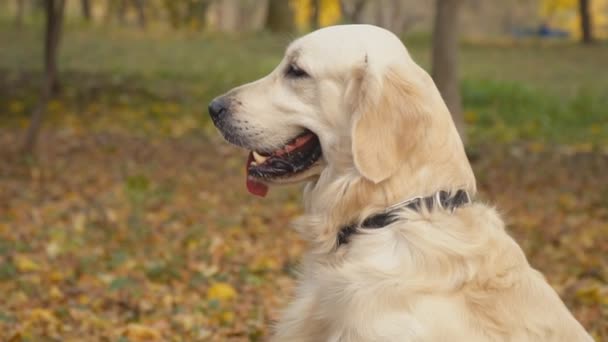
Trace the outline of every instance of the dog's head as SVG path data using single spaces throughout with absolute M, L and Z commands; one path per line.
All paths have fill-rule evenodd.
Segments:
M 248 188 L 253 194 L 264 195 L 268 184 L 296 182 L 316 177 L 328 167 L 344 173 L 354 173 L 373 183 L 379 183 L 390 177 L 416 153 L 425 150 L 418 148 L 434 138 L 428 134 L 434 122 L 439 122 L 455 133 L 449 114 L 434 84 L 426 72 L 414 63 L 400 40 L 389 31 L 369 25 L 346 25 L 325 28 L 306 35 L 290 44 L 282 61 L 270 74 L 259 80 L 236 88 L 212 101 L 209 110 L 214 123 L 228 142 L 252 151 L 247 162 Z

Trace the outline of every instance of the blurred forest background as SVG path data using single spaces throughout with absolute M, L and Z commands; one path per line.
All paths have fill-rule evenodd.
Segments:
M 247 195 L 244 184 L 245 153 L 221 141 L 205 112 L 209 100 L 234 86 L 258 78 L 274 68 L 290 40 L 317 27 L 343 23 L 369 23 L 388 28 L 400 36 L 416 60 L 433 75 L 466 141 L 483 200 L 498 205 L 533 265 L 541 270 L 580 320 L 598 341 L 608 341 L 608 22 L 608 0 L 446 0 L 426 1 L 404 0 L 4 0 L 0 2 L 0 306 L 0 341 L 264 341 L 269 327 L 292 292 L 295 270 L 305 245 L 289 227 L 289 221 L 300 213 L 300 187 L 275 188 L 264 201 Z

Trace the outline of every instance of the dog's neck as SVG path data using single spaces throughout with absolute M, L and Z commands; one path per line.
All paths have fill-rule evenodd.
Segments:
M 359 222 L 368 216 L 409 198 L 428 196 L 440 190 L 451 191 L 464 190 L 473 196 L 476 192 L 475 179 L 460 140 L 456 134 L 452 148 L 437 149 L 429 144 L 429 150 L 411 157 L 394 175 L 379 183 L 375 184 L 361 176 L 354 167 L 346 169 L 329 166 L 324 170 L 317 180 L 308 184 L 304 191 L 305 213 L 303 219 L 296 221 L 296 229 L 308 240 L 315 244 L 317 249 L 329 251 L 335 246 L 336 237 L 341 227 L 352 222 Z

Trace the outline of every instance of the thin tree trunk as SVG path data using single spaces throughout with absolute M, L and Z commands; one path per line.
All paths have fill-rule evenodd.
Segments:
M 59 89 L 59 84 L 57 66 L 57 53 L 61 35 L 65 0 L 45 0 L 46 19 L 44 56 L 45 70 L 43 85 L 39 101 L 32 115 L 30 125 L 27 131 L 23 147 L 23 151 L 27 153 L 32 153 L 36 144 L 44 113 L 49 100 Z
M 191 21 L 196 18 L 198 18 L 199 28 L 201 29 L 205 29 L 207 24 L 207 12 L 211 4 L 212 0 L 204 0 L 199 2 L 191 3 L 190 7 L 192 8 L 189 21 Z M 246 17 L 246 14 L 244 14 L 240 17 Z
M 592 22 L 590 10 L 590 0 L 579 0 L 579 4 L 580 20 L 582 35 L 582 42 L 585 44 L 589 44 L 593 42 L 592 26 Z
M 128 1 L 126 0 L 119 0 L 119 6 L 117 14 L 119 23 L 122 25 L 126 25 L 126 20 Z
M 400 0 L 392 0 L 392 6 L 393 12 L 391 16 L 391 31 L 399 35 L 403 33 L 402 29 L 404 26 L 403 21 L 404 23 L 404 17 L 406 12 L 402 10 L 402 4 Z
M 25 0 L 16 0 L 16 6 L 17 6 L 16 10 L 15 23 L 16 27 L 20 28 L 23 26 L 25 7 Z
M 144 2 L 143 0 L 133 0 L 134 4 L 135 7 L 137 11 L 138 23 L 141 29 L 145 29 L 147 24 L 145 11 Z
M 357 0 L 355 3 L 352 16 L 353 16 L 353 23 L 357 23 L 357 24 L 362 22 L 362 17 L 365 7 L 368 2 L 368 0 Z
M 294 27 L 293 12 L 290 6 L 289 1 L 283 0 L 270 0 L 268 6 L 268 11 L 266 23 L 266 27 L 271 31 L 276 32 L 288 32 L 292 31 Z
M 45 71 L 51 87 L 51 95 L 54 95 L 59 89 L 60 84 L 58 76 L 57 65 L 57 54 L 62 32 L 63 16 L 65 4 L 65 0 L 47 0 L 47 18 L 45 44 Z
M 459 30 L 458 15 L 462 2 L 461 0 L 436 0 L 436 9 L 433 36 L 432 67 L 432 72 L 433 78 L 447 106 L 450 111 L 463 141 L 466 140 L 459 83 L 458 64 L 458 42 Z
M 104 16 L 104 22 L 106 23 L 110 23 L 112 20 L 114 14 L 115 6 L 116 5 L 115 0 L 107 0 L 106 5 Z
M 174 1 L 170 0 L 163 0 L 163 4 L 168 14 L 168 18 L 171 26 L 174 29 L 179 29 L 182 23 L 182 17 L 180 11 L 180 7 L 178 3 Z M 221 14 L 218 19 L 221 20 Z
M 311 20 L 310 24 L 310 28 L 314 30 L 318 29 L 320 26 L 320 22 L 321 0 L 310 0 L 310 4 L 312 13 L 310 20 Z
M 87 22 L 91 22 L 92 18 L 92 16 L 90 0 L 81 0 L 81 8 L 83 17 Z
M 237 32 L 241 29 L 244 29 L 243 24 L 241 17 L 240 8 L 243 2 L 239 0 L 223 0 L 220 5 L 221 12 L 221 20 L 219 28 L 225 32 Z
M 345 17 L 346 22 L 351 23 L 358 24 L 356 23 L 361 23 L 361 17 L 366 4 L 367 4 L 367 0 L 359 0 L 349 1 L 353 6 L 347 6 L 347 0 L 340 0 L 340 7 L 342 15 Z

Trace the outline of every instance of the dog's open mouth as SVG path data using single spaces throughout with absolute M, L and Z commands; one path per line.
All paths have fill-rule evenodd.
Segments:
M 321 146 L 318 137 L 310 131 L 307 130 L 291 140 L 280 149 L 270 152 L 262 152 L 254 151 L 250 152 L 246 165 L 247 173 L 247 187 L 250 193 L 260 196 L 265 196 L 269 187 L 264 183 L 267 182 L 291 178 L 312 167 L 320 158 L 322 154 Z

